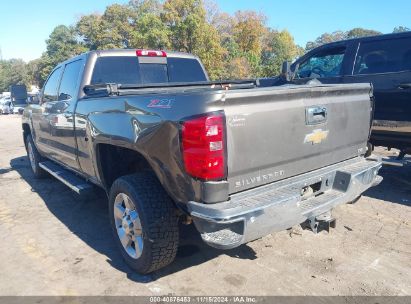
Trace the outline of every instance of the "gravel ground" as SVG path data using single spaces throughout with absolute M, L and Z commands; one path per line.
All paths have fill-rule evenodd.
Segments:
M 344 205 L 335 209 L 334 215 L 337 219 L 337 227 L 329 233 L 323 232 L 316 235 L 298 226 L 290 230 L 276 233 L 230 251 L 221 251 L 205 246 L 192 226 L 181 226 L 181 245 L 175 263 L 165 269 L 151 275 L 143 276 L 133 273 L 125 264 L 115 246 L 109 226 L 107 203 L 106 199 L 83 200 L 61 183 L 51 178 L 36 181 L 32 176 L 22 140 L 19 115 L 0 115 L 0 295 L 239 295 L 411 295 L 411 166 L 399 167 L 386 166 L 379 172 L 385 179 L 378 187 L 369 190 L 355 205 Z M 397 153 L 378 148 L 376 152 L 392 157 Z

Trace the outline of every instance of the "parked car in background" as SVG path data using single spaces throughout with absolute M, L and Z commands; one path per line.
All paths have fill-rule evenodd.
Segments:
M 39 102 L 39 93 L 28 93 L 27 102 L 29 104 L 38 104 Z
M 27 100 L 28 96 L 26 86 L 24 85 L 11 85 L 10 88 L 11 97 L 13 108 L 13 113 L 16 114 L 22 114 L 25 107 L 28 105 Z
M 336 42 L 324 45 L 312 50 L 294 62 L 290 67 L 294 77 L 293 83 L 304 83 L 310 78 L 316 78 L 323 83 L 328 84 L 357 83 L 372 83 L 374 91 L 375 103 L 374 119 L 370 141 L 373 145 L 380 145 L 401 150 L 400 157 L 411 150 L 411 32 L 392 34 L 361 38 Z
M 10 97 L 5 97 L 1 99 L 0 100 L 0 114 L 8 114 L 13 113 L 13 108 L 12 104 L 11 99 Z
M 89 52 L 63 62 L 54 69 L 45 83 L 39 104 L 30 104 L 24 112 L 22 122 L 23 136 L 33 174 L 40 178 L 46 171 L 80 194 L 91 190 L 91 183 L 105 190 L 109 198 L 109 217 L 115 240 L 126 262 L 139 273 L 152 272 L 172 262 L 176 255 L 179 239 L 178 222 L 194 223 L 203 240 L 212 247 L 230 249 L 273 232 L 283 230 L 308 220 L 314 233 L 324 224 L 331 226 L 335 222 L 330 211 L 337 205 L 354 201 L 367 189 L 378 184 L 383 179 L 377 175 L 382 163 L 377 157 L 366 158 L 371 118 L 372 101 L 370 84 L 329 85 L 292 85 L 281 87 L 265 87 L 257 80 L 233 80 L 210 82 L 199 59 L 189 54 L 142 50 L 110 50 Z

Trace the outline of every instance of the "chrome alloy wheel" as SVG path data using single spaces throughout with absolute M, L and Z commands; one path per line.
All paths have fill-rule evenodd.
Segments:
M 36 166 L 34 153 L 32 145 L 30 141 L 28 141 L 27 146 L 28 153 L 30 164 L 32 168 L 33 172 L 36 172 Z
M 127 195 L 123 193 L 119 193 L 115 198 L 114 207 L 114 219 L 119 239 L 123 247 L 127 253 L 131 258 L 136 259 L 140 257 L 142 253 L 143 249 L 143 234 L 142 227 L 139 215 L 133 202 Z

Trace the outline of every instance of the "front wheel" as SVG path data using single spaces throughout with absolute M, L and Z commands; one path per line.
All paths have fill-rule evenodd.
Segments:
M 121 251 L 123 257 L 128 265 L 139 273 L 146 274 L 164 267 L 172 262 L 175 258 L 177 252 L 179 236 L 177 211 L 173 203 L 158 181 L 155 176 L 150 173 L 148 174 L 135 174 L 122 177 L 116 180 L 113 184 L 111 188 L 109 200 L 109 209 L 111 226 L 117 244 Z
M 39 165 L 39 164 L 42 160 L 42 158 L 37 149 L 35 145 L 31 135 L 26 136 L 26 145 L 27 153 L 32 171 L 36 178 L 40 178 L 45 177 L 46 173 Z

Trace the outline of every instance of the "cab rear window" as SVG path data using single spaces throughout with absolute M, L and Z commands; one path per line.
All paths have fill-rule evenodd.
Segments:
M 207 79 L 201 65 L 196 59 L 188 58 L 167 58 L 167 64 L 151 63 L 139 63 L 138 57 L 110 56 L 106 57 L 99 57 L 96 62 L 92 75 L 91 84 L 109 83 L 130 84 L 148 84 L 182 82 L 189 82 L 206 81 Z

